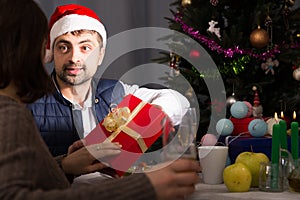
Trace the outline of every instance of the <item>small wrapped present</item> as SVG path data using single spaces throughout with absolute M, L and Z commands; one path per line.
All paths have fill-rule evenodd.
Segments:
M 87 135 L 85 139 L 87 145 L 108 141 L 113 142 L 119 142 L 122 146 L 122 150 L 120 154 L 110 160 L 109 163 L 112 168 L 116 169 L 118 174 L 122 176 L 138 159 L 163 133 L 167 133 L 170 131 L 171 123 L 167 115 L 160 109 L 132 95 L 127 95 L 116 107 L 111 109 L 111 111 L 97 126 L 92 132 Z

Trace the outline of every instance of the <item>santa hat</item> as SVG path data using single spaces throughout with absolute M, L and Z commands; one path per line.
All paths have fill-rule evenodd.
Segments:
M 256 86 L 253 86 L 253 89 L 255 93 L 254 94 L 254 101 L 253 102 L 254 106 L 256 106 L 260 105 L 260 101 L 258 93 Z
M 48 41 L 45 59 L 45 62 L 48 63 L 53 60 L 53 44 L 55 39 L 60 36 L 68 32 L 79 30 L 93 30 L 97 32 L 101 35 L 103 42 L 103 46 L 106 47 L 107 36 L 105 28 L 101 21 L 95 12 L 88 8 L 80 5 L 72 4 L 67 4 L 69 5 L 58 6 L 52 15 L 50 19 L 49 26 L 49 30 L 50 32 L 48 37 Z

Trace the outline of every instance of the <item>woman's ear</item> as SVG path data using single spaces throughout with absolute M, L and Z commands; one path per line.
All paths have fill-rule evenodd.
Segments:
M 103 47 L 102 46 L 99 53 L 100 53 L 98 64 L 99 65 L 101 65 L 102 62 L 105 54 L 105 48 Z

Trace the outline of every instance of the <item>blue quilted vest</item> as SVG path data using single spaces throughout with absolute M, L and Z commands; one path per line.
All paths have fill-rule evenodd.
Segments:
M 31 104 L 27 105 L 28 109 L 30 109 L 32 113 L 42 137 L 44 140 L 53 156 L 61 155 L 67 153 L 68 147 L 75 141 L 82 137 L 77 133 L 82 133 L 82 127 L 81 114 L 77 111 L 72 111 L 72 104 L 62 96 L 62 95 L 58 89 L 53 95 L 43 97 Z M 94 79 L 93 83 L 94 103 L 93 107 L 99 123 L 108 113 L 111 103 L 119 103 L 122 99 L 124 95 L 124 88 L 117 80 L 102 79 L 97 83 Z M 51 77 L 54 77 L 53 73 Z

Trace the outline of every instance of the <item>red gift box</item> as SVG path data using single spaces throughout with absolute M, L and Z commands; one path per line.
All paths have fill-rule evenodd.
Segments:
M 251 135 L 248 129 L 249 123 L 253 120 L 258 118 L 250 117 L 248 117 L 240 119 L 232 117 L 230 117 L 231 122 L 232 121 L 234 128 L 232 133 L 231 134 L 232 136 L 236 136 L 242 133 L 245 133 L 243 134 L 244 136 L 246 135 L 251 137 Z M 262 119 L 266 121 L 270 118 L 267 117 L 263 117 Z
M 250 137 L 250 134 L 248 130 L 248 126 L 250 122 L 254 119 L 255 119 L 257 118 L 249 117 L 240 119 L 232 117 L 229 119 L 232 121 L 234 128 L 232 133 L 230 134 L 233 136 L 239 135 L 240 133 L 244 133 L 244 135 L 249 135 Z
M 96 128 L 90 133 L 85 138 L 87 145 L 108 141 L 121 143 L 122 147 L 121 153 L 109 161 L 110 166 L 115 169 L 121 177 L 138 159 L 162 134 L 164 132 L 168 133 L 170 130 L 170 121 L 166 114 L 160 109 L 148 103 L 144 102 L 140 99 L 132 95 L 127 95 L 120 103 L 117 107 L 112 109 L 112 110 L 104 120 L 98 124 Z M 117 118 L 117 120 L 113 119 Z

